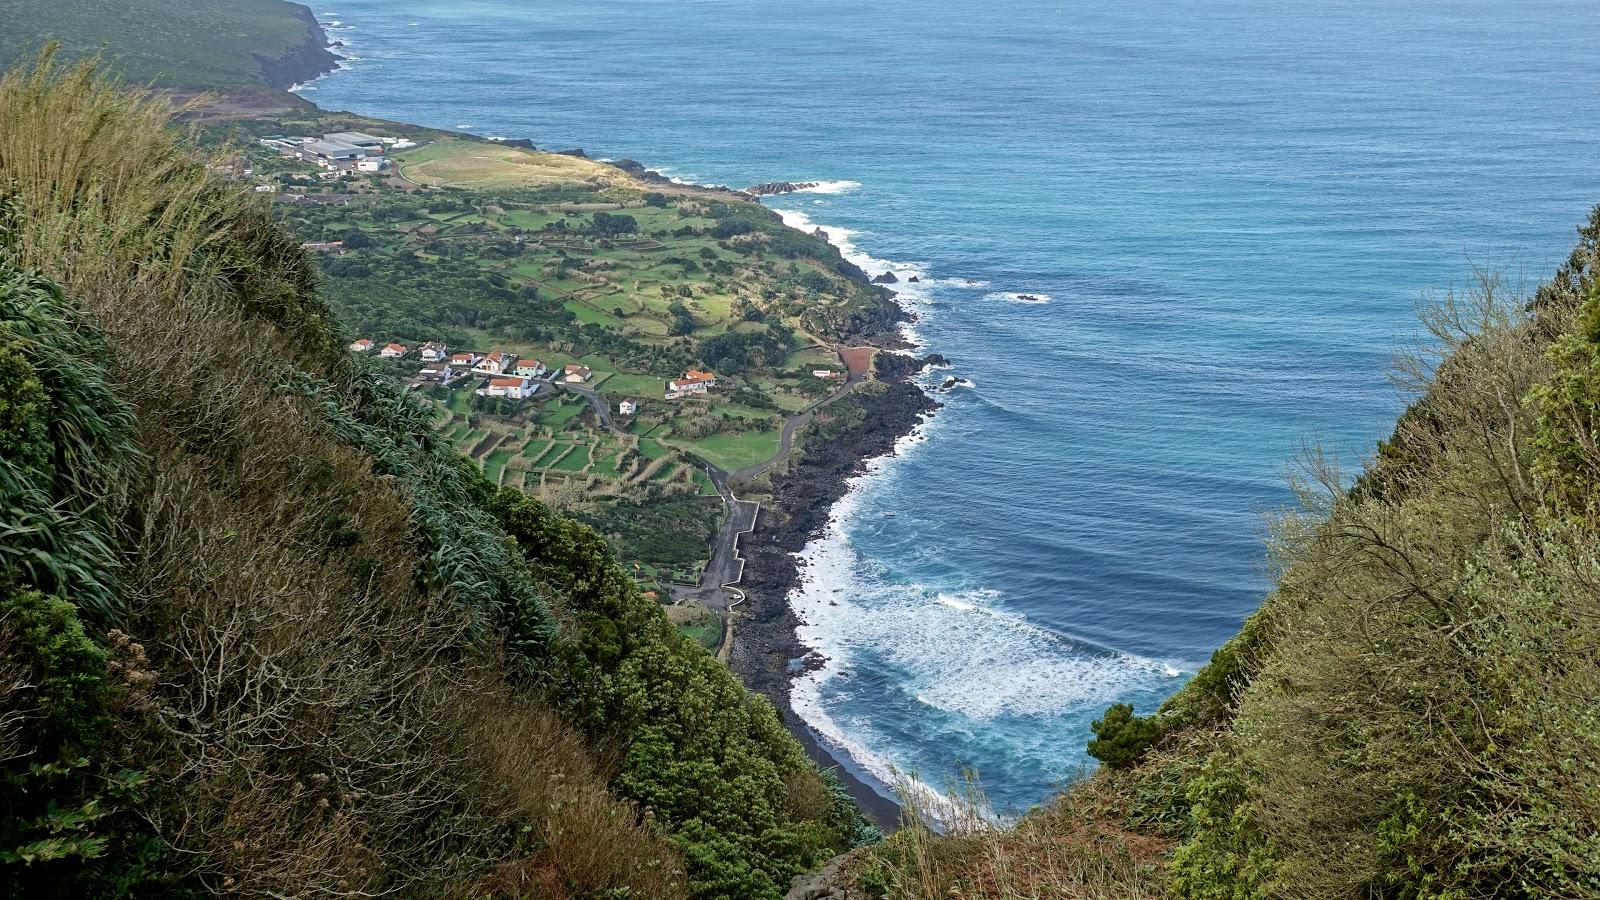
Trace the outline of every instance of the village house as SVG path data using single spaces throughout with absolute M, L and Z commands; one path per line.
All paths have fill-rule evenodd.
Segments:
M 425 362 L 439 362 L 445 360 L 448 355 L 448 349 L 445 344 L 441 342 L 434 341 L 425 343 L 420 347 L 421 359 Z
M 591 377 L 592 373 L 591 369 L 580 364 L 575 363 L 564 366 L 564 380 L 569 383 L 581 383 L 587 381 Z
M 371 339 L 361 338 L 351 343 L 348 347 L 349 351 L 355 353 L 369 353 L 375 345 Z
M 405 345 L 391 342 L 385 345 L 380 352 L 380 356 L 387 359 L 396 359 L 404 357 L 408 353 L 408 349 Z
M 837 375 L 834 371 L 826 369 L 822 369 L 818 370 L 813 370 L 811 374 L 814 377 L 824 379 L 833 379 L 837 377 Z
M 418 383 L 428 382 L 439 383 L 445 383 L 451 380 L 455 375 L 455 370 L 447 363 L 422 367 L 415 378 Z
M 638 404 L 631 399 L 625 399 L 619 403 L 619 414 L 623 416 L 631 416 L 636 414 L 638 410 Z
M 535 378 L 543 376 L 548 371 L 538 359 L 521 359 L 517 364 L 514 371 L 516 375 L 526 377 Z
M 703 395 L 716 384 L 716 378 L 713 373 L 690 369 L 682 379 L 667 382 L 665 394 L 665 399 L 674 400 L 693 395 Z
M 489 379 L 487 385 L 477 391 L 481 395 L 519 400 L 532 396 L 537 392 L 538 386 L 531 379 L 515 376 L 494 376 Z
M 385 171 L 389 168 L 390 164 L 387 159 L 380 157 L 367 157 L 357 161 L 356 165 L 357 171 L 372 173 L 377 173 Z
M 478 363 L 479 357 L 474 353 L 469 351 L 465 352 L 458 352 L 451 355 L 448 362 L 453 366 L 463 368 L 472 368 Z
M 490 352 L 479 359 L 473 370 L 481 374 L 500 375 L 505 373 L 514 357 L 500 351 L 496 350 Z
M 343 241 L 333 241 L 319 242 L 314 241 L 302 243 L 302 249 L 313 252 L 320 252 L 325 253 L 342 251 L 344 247 Z

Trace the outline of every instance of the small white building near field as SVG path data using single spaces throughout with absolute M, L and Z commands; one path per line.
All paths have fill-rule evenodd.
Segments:
M 631 416 L 636 414 L 638 410 L 638 405 L 634 400 L 626 399 L 619 403 L 618 411 L 620 415 L 627 416 Z
M 388 359 L 395 359 L 404 357 L 409 351 L 405 345 L 391 342 L 385 345 L 380 352 L 380 357 Z
M 514 373 L 519 376 L 535 378 L 545 375 L 548 371 L 538 359 L 520 359 L 514 369 Z
M 355 353 L 367 353 L 371 351 L 375 345 L 373 340 L 365 338 L 361 338 L 351 343 L 348 347 L 349 351 Z
M 448 349 L 445 343 L 434 341 L 425 343 L 420 348 L 421 359 L 425 362 L 440 362 L 445 360 L 448 355 Z
M 455 375 L 455 370 L 447 363 L 426 366 L 420 370 L 416 378 L 417 382 L 429 382 L 444 383 L 450 381 Z
M 665 399 L 672 400 L 694 395 L 703 395 L 716 384 L 716 378 L 713 373 L 690 369 L 682 379 L 667 382 L 665 393 Z
M 479 391 L 480 394 L 493 397 L 504 397 L 518 400 L 533 396 L 537 391 L 538 387 L 531 379 L 515 376 L 494 376 L 489 379 L 487 385 Z

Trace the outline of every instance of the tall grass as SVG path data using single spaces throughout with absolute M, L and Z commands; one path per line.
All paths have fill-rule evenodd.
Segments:
M 509 687 L 517 671 L 502 648 L 509 635 L 535 650 L 552 632 L 501 531 L 467 508 L 466 487 L 397 391 L 364 384 L 343 354 L 298 247 L 274 228 L 261 202 L 217 180 L 172 123 L 173 110 L 161 98 L 133 96 L 87 67 L 61 69 L 47 53 L 36 67 L 0 78 L 0 191 L 7 199 L 1 240 L 14 264 L 49 276 L 82 309 L 72 333 L 103 332 L 103 346 L 63 345 L 62 360 L 91 356 L 120 401 L 100 408 L 138 447 L 117 446 L 113 465 L 90 464 L 87 439 L 57 453 L 79 493 L 108 498 L 96 532 L 119 563 L 114 605 L 70 578 L 59 585 L 100 628 L 118 624 L 148 656 L 147 697 L 120 708 L 104 767 L 143 770 L 152 790 L 133 801 L 168 849 L 169 880 L 188 880 L 214 892 L 253 896 L 501 895 L 682 897 L 682 861 L 631 805 L 612 797 L 584 742 L 530 693 Z M 28 364 L 55 378 L 49 345 L 32 339 Z M 508 632 L 495 603 L 528 618 Z
M 975 774 L 968 772 L 948 797 L 933 797 L 924 786 L 907 780 L 896 788 L 902 805 L 902 827 L 882 845 L 858 853 L 845 867 L 845 880 L 870 896 L 896 900 L 941 900 L 945 898 L 1061 898 L 1065 900 L 1151 900 L 1162 895 L 1150 879 L 1156 859 L 1172 845 L 1170 840 L 1138 834 L 1123 822 L 1126 802 L 1110 780 L 1081 781 L 1051 807 L 1034 812 L 1011 827 L 995 820 Z

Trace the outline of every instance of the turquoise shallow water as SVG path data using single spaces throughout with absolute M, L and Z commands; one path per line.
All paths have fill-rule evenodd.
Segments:
M 1599 7 L 1589 2 L 1263 2 L 1124 3 L 680 0 L 343 0 L 317 9 L 359 60 L 307 90 L 323 106 L 639 159 L 683 178 L 739 185 L 774 179 L 842 182 L 770 201 L 793 218 L 823 225 L 873 272 L 892 267 L 925 279 L 906 299 L 920 317 L 913 334 L 971 380 L 904 453 L 858 483 L 831 532 L 807 551 L 807 587 L 794 599 L 831 666 L 796 686 L 796 707 L 864 769 L 914 771 L 937 788 L 964 765 L 977 768 L 997 808 L 1018 809 L 1043 799 L 1081 766 L 1089 721 L 1116 699 L 1150 710 L 1236 629 L 1267 588 L 1263 515 L 1288 502 L 1282 472 L 1307 437 L 1359 460 L 1405 404 L 1384 378 L 1393 349 L 1412 339 L 1415 302 L 1487 265 L 1538 280 L 1569 250 L 1574 227 L 1600 197 Z

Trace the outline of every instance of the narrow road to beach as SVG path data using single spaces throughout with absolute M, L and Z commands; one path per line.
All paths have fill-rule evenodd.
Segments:
M 784 420 L 778 450 L 765 460 L 730 473 L 702 459 L 702 463 L 725 505 L 726 517 L 713 545 L 713 551 L 698 585 L 691 587 L 675 587 L 672 591 L 673 600 L 698 599 L 717 613 L 723 622 L 723 638 L 716 653 L 725 662 L 733 639 L 732 609 L 744 600 L 744 592 L 736 586 L 743 576 L 744 562 L 738 551 L 738 537 L 754 530 L 760 509 L 760 503 L 736 498 L 731 483 L 753 479 L 786 461 L 792 454 L 795 435 L 811 421 L 816 411 L 843 399 L 868 377 L 874 347 L 835 348 L 847 367 L 848 374 L 844 383 L 832 393 Z M 561 385 L 590 398 L 603 424 L 612 428 L 606 404 L 591 392 L 573 385 Z

